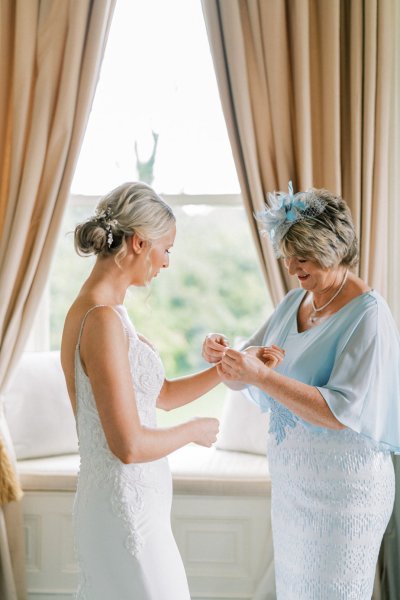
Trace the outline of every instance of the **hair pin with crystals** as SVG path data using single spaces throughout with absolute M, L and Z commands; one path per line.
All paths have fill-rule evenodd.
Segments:
M 113 242 L 113 236 L 112 227 L 117 225 L 118 221 L 112 218 L 112 213 L 109 207 L 105 209 L 97 209 L 95 214 L 96 216 L 96 220 L 100 222 L 101 226 L 106 230 L 107 234 L 107 244 L 110 249 Z
M 258 213 L 257 218 L 263 225 L 263 230 L 268 233 L 270 239 L 274 249 L 275 253 L 279 254 L 279 246 L 282 239 L 293 224 L 301 220 L 317 218 L 323 211 L 325 207 L 325 203 L 312 191 L 293 193 L 293 186 L 292 181 L 289 181 L 288 188 L 288 193 L 280 192 L 268 193 L 269 206 L 265 211 Z

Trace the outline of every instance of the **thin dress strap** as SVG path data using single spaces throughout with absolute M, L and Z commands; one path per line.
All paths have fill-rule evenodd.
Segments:
M 122 324 L 124 331 L 129 338 L 129 335 L 126 327 L 120 314 L 113 306 L 104 304 L 98 304 L 100 305 L 95 305 L 88 309 L 84 316 L 83 316 L 79 332 L 76 348 L 79 348 L 84 325 L 87 317 L 94 309 L 101 307 L 107 307 L 113 310 L 118 316 Z

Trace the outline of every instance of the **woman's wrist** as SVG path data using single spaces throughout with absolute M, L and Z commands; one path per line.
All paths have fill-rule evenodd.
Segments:
M 273 370 L 266 365 L 264 363 L 259 369 L 257 375 L 257 379 L 255 383 L 252 384 L 258 387 L 263 387 L 264 385 L 268 385 L 271 375 L 272 371 Z

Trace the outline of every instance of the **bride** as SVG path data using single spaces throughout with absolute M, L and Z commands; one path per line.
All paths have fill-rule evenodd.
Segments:
M 172 487 L 167 454 L 191 442 L 210 447 L 216 440 L 218 421 L 213 418 L 195 418 L 173 427 L 156 429 L 156 407 L 170 410 L 191 402 L 217 385 L 221 381 L 215 366 L 196 374 L 171 381 L 166 379 L 160 358 L 151 343 L 137 333 L 123 305 L 128 286 L 145 286 L 163 269 L 169 267 L 169 253 L 175 238 L 175 218 L 170 207 L 146 184 L 138 182 L 122 184 L 101 200 L 94 216 L 75 228 L 75 247 L 80 255 L 97 255 L 93 269 L 67 314 L 62 339 L 61 360 L 77 425 L 81 463 L 74 509 L 75 538 L 80 572 L 80 581 L 77 594 L 77 600 L 190 600 L 189 591 L 181 558 L 171 531 L 170 518 Z

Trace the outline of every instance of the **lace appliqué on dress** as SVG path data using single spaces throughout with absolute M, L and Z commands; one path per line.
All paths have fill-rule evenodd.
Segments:
M 286 438 L 286 427 L 295 428 L 298 421 L 298 418 L 285 407 L 271 398 L 270 397 L 271 411 L 269 429 L 269 433 L 274 434 L 278 445 Z
M 153 428 L 157 427 L 156 423 L 155 402 L 159 394 L 164 381 L 165 373 L 160 358 L 154 349 L 147 343 L 138 338 L 131 338 L 130 357 L 131 374 L 135 385 L 136 403 L 142 424 Z M 149 402 L 149 398 L 155 398 L 154 402 Z
M 144 541 L 137 527 L 137 520 L 144 508 L 144 489 L 150 488 L 157 492 L 157 486 L 152 465 L 149 463 L 145 465 L 139 464 L 124 465 L 115 478 L 111 500 L 112 510 L 123 522 L 128 533 L 125 543 L 125 547 L 132 556 L 137 556 L 143 547 Z
M 123 464 L 110 450 L 103 430 L 89 380 L 83 372 L 78 355 L 78 368 L 76 372 L 77 382 L 79 390 L 78 431 L 81 464 L 78 478 L 79 502 L 84 504 L 88 502 L 92 492 L 110 486 L 111 507 L 114 514 L 121 519 L 127 531 L 125 546 L 130 554 L 137 556 L 143 546 L 143 540 L 138 530 L 137 523 L 144 506 L 144 492 L 150 488 L 158 493 L 158 487 L 152 463 Z M 146 343 L 136 337 L 129 336 L 129 356 L 138 412 L 142 424 L 151 427 L 156 427 L 155 404 L 164 379 L 164 369 L 156 352 Z M 81 580 L 79 588 L 79 600 L 85 600 L 87 582 Z

